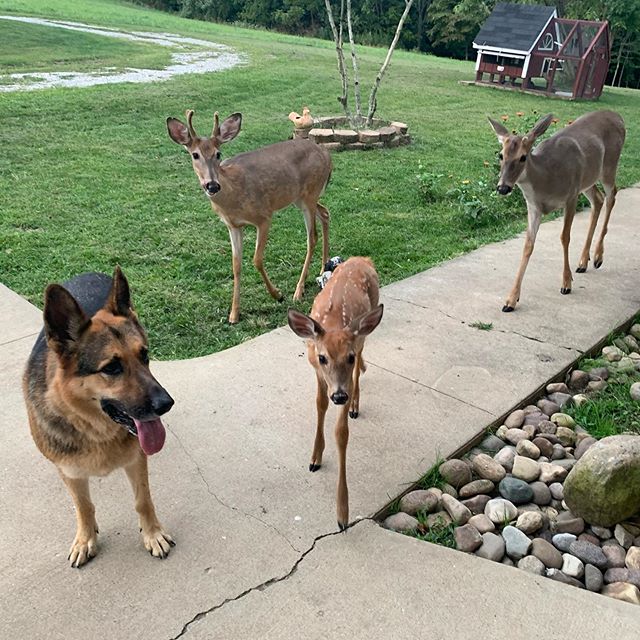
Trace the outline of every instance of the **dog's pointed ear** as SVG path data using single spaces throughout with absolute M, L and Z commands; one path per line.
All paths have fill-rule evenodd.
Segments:
M 106 307 L 113 315 L 120 316 L 128 316 L 132 314 L 133 310 L 131 302 L 129 285 L 127 280 L 119 266 L 116 266 L 113 276 L 111 288 Z
M 49 345 L 60 355 L 73 351 L 75 343 L 90 324 L 90 320 L 70 293 L 63 286 L 56 284 L 52 284 L 47 287 L 45 294 L 44 319 L 45 331 Z
M 288 323 L 293 332 L 300 337 L 309 339 L 313 339 L 324 334 L 324 330 L 320 324 L 312 318 L 294 309 L 289 309 L 288 314 Z

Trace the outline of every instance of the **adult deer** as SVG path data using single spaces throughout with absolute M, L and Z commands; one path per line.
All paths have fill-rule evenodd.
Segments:
M 317 240 L 316 217 L 321 220 L 323 240 L 323 265 L 328 259 L 329 212 L 318 201 L 330 177 L 332 165 L 329 153 L 323 148 L 309 140 L 297 139 L 274 144 L 221 161 L 220 146 L 234 139 L 240 131 L 242 115 L 235 112 L 220 124 L 218 113 L 214 114 L 214 126 L 210 137 L 198 137 L 192 125 L 193 111 L 186 111 L 187 125 L 174 118 L 167 118 L 168 134 L 174 142 L 185 147 L 191 156 L 194 171 L 213 208 L 228 227 L 231 242 L 234 284 L 229 323 L 237 323 L 239 318 L 240 284 L 242 259 L 243 229 L 247 224 L 256 227 L 257 233 L 253 262 L 262 277 L 270 296 L 281 301 L 282 295 L 270 280 L 264 266 L 264 252 L 273 213 L 291 204 L 298 206 L 304 215 L 307 232 L 307 253 L 293 299 L 300 300 L 304 292 L 304 285 Z
M 502 196 L 510 193 L 516 183 L 521 190 L 527 203 L 528 225 L 522 257 L 513 287 L 501 311 L 512 312 L 519 301 L 523 277 L 534 246 L 536 235 L 543 215 L 560 208 L 564 208 L 564 223 L 561 235 L 564 259 L 561 294 L 570 294 L 572 278 L 568 254 L 571 228 L 580 192 L 591 202 L 591 216 L 586 240 L 576 272 L 585 273 L 589 262 L 591 245 L 603 202 L 605 203 L 605 217 L 595 249 L 594 265 L 597 269 L 603 264 L 604 241 L 617 190 L 615 183 L 617 167 L 625 138 L 625 127 L 622 117 L 613 111 L 596 111 L 584 115 L 534 148 L 535 140 L 543 135 L 553 120 L 552 113 L 542 117 L 524 137 L 512 134 L 501 124 L 488 118 L 502 146 L 500 175 L 497 190 Z M 600 180 L 605 194 L 604 199 L 596 184 Z
M 349 517 L 348 492 L 346 476 L 346 452 L 349 436 L 348 417 L 357 418 L 359 413 L 360 375 L 366 369 L 362 355 L 365 339 L 380 323 L 383 312 L 383 304 L 378 304 L 379 292 L 378 276 L 372 263 L 368 258 L 353 257 L 338 266 L 325 287 L 315 299 L 310 317 L 291 308 L 288 313 L 288 323 L 295 334 L 308 340 L 308 359 L 315 370 L 317 382 L 316 406 L 317 410 L 317 423 L 315 440 L 309 470 L 315 473 L 321 466 L 324 447 L 324 421 L 329 399 L 340 407 L 335 428 L 335 434 L 339 458 L 339 475 L 337 489 L 337 518 L 339 528 L 344 531 L 348 527 Z

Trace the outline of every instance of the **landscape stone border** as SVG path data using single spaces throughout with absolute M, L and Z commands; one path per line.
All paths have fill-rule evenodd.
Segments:
M 328 117 L 314 118 L 312 127 L 295 127 L 294 132 L 294 138 L 307 138 L 333 151 L 364 150 L 386 148 L 394 148 L 410 144 L 411 138 L 408 132 L 408 125 L 397 121 L 390 122 L 380 119 L 373 118 L 371 128 L 356 131 L 349 126 L 348 120 L 345 116 Z
M 634 324 L 624 338 L 617 338 L 601 352 L 606 365 L 587 372 L 578 369 L 566 370 L 565 382 L 548 383 L 536 404 L 529 404 L 506 415 L 498 429 L 486 435 L 481 442 L 474 441 L 439 466 L 439 473 L 446 483 L 442 487 L 414 488 L 400 498 L 396 514 L 382 513 L 385 528 L 408 534 L 451 526 L 458 550 L 640 606 L 640 518 L 614 517 L 599 526 L 572 512 L 565 499 L 571 489 L 571 503 L 584 517 L 585 499 L 591 500 L 591 494 L 580 496 L 565 480 L 575 465 L 593 447 L 594 455 L 588 454 L 581 469 L 595 469 L 592 460 L 611 456 L 611 440 L 629 438 L 621 435 L 598 442 L 561 409 L 570 404 L 581 404 L 605 387 L 609 377 L 623 376 L 640 370 L 640 324 Z M 617 465 L 610 469 L 598 467 L 602 481 L 606 483 L 619 471 Z

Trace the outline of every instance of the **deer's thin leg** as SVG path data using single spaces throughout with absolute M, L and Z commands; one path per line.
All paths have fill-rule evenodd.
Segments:
M 257 232 L 255 250 L 253 261 L 254 265 L 261 275 L 268 291 L 271 296 L 278 301 L 282 300 L 282 293 L 272 284 L 264 267 L 264 252 L 268 237 L 271 221 L 270 218 L 256 227 Z
M 68 559 L 72 567 L 78 568 L 93 558 L 97 552 L 97 534 L 98 530 L 95 518 L 95 509 L 90 497 L 89 482 L 87 478 L 70 478 L 60 471 L 61 476 L 73 500 L 76 511 L 77 528 L 76 535 L 70 549 Z
M 349 436 L 348 417 L 348 405 L 346 404 L 340 407 L 335 429 L 335 434 L 338 452 L 339 466 L 339 474 L 337 488 L 337 517 L 338 525 L 341 530 L 345 530 L 348 526 L 349 516 L 348 491 L 346 473 L 346 454 Z
M 536 236 L 539 228 L 541 216 L 541 212 L 530 208 L 528 215 L 528 227 L 520 263 L 512 289 L 508 296 L 502 309 L 503 313 L 513 311 L 520 297 L 522 281 L 531 255 L 534 248 Z
M 349 416 L 354 419 L 358 417 L 359 413 L 360 386 L 359 383 L 360 375 L 363 370 L 362 363 L 362 352 L 356 354 L 356 359 L 353 371 L 353 387 L 351 396 Z
M 591 210 L 589 226 L 587 236 L 576 272 L 580 273 L 586 272 L 590 258 L 590 253 L 591 245 L 604 199 L 596 185 L 584 192 L 591 204 Z
M 309 267 L 317 241 L 317 234 L 315 222 L 315 209 L 310 208 L 306 203 L 299 203 L 304 216 L 307 233 L 307 251 L 302 271 L 298 282 L 296 288 L 293 299 L 297 301 L 301 300 L 304 292 L 305 281 L 308 274 Z M 315 207 L 315 202 L 312 206 Z
M 228 226 L 232 249 L 233 283 L 233 291 L 232 304 L 229 319 L 229 323 L 237 323 L 239 319 L 240 295 L 240 285 L 242 265 L 243 231 L 242 227 L 236 227 Z
M 323 243 L 322 250 L 322 263 L 320 272 L 321 276 L 324 271 L 324 267 L 329 258 L 329 227 L 330 215 L 328 210 L 318 202 L 317 207 L 317 215 L 320 219 L 322 228 L 322 239 Z
M 605 192 L 605 214 L 602 229 L 601 229 L 599 238 L 596 244 L 594 259 L 594 267 L 598 268 L 602 267 L 604 250 L 604 240 L 608 229 L 608 225 L 611 213 L 616 201 L 616 197 L 617 189 L 615 184 L 605 184 L 603 181 L 603 185 Z
M 313 472 L 317 471 L 320 467 L 322 463 L 322 458 L 325 445 L 324 432 L 324 427 L 325 417 L 328 406 L 328 393 L 327 386 L 323 378 L 317 373 L 317 392 L 316 397 L 317 419 L 316 433 L 315 437 L 314 444 L 309 470 Z
M 563 272 L 561 292 L 563 295 L 571 292 L 572 275 L 569 260 L 569 249 L 571 229 L 576 209 L 577 201 L 577 197 L 565 203 L 564 213 L 563 228 L 561 234 L 561 241 L 563 249 Z

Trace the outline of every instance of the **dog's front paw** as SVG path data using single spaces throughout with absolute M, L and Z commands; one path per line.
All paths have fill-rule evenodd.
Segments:
M 97 537 L 96 532 L 89 534 L 82 532 L 78 532 L 70 549 L 68 558 L 71 567 L 78 568 L 90 561 L 97 553 Z
M 171 547 L 175 546 L 175 542 L 170 535 L 165 532 L 159 527 L 142 532 L 144 545 L 147 550 L 152 556 L 164 559 L 169 555 Z

